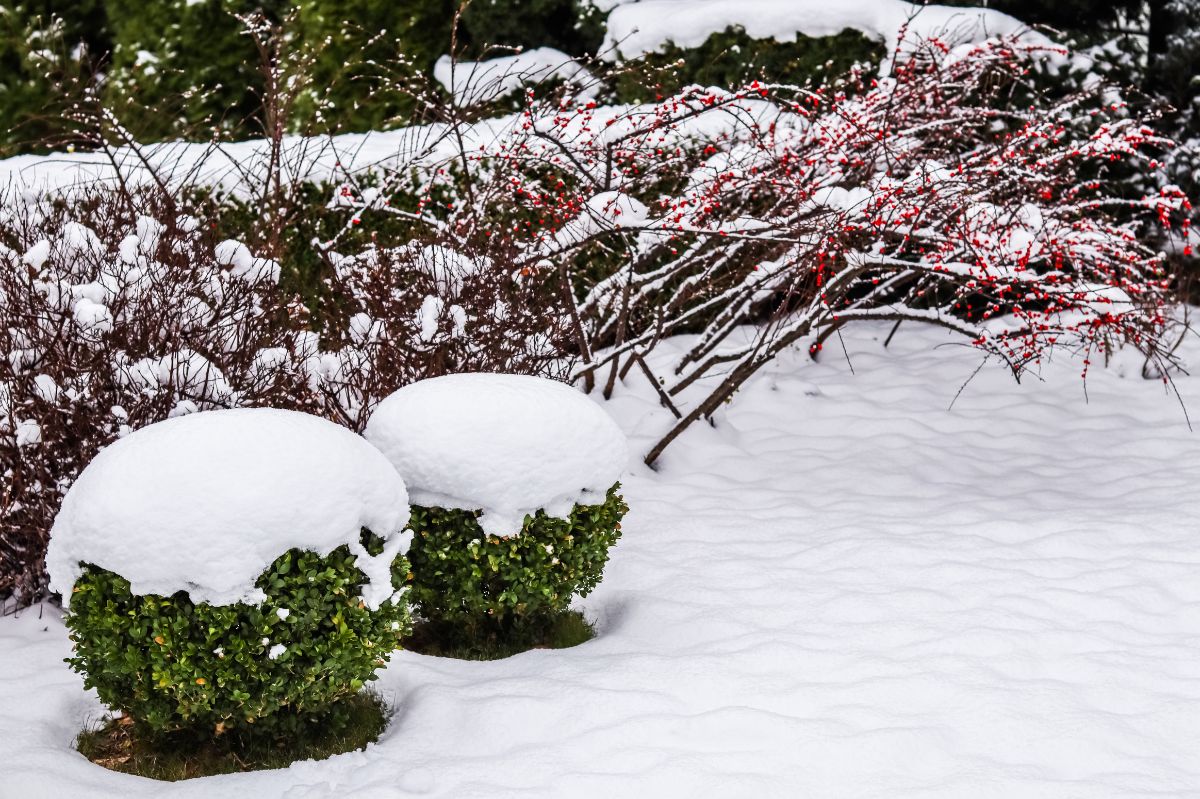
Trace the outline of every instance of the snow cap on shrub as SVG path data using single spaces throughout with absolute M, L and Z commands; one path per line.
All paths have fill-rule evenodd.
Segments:
M 293 548 L 325 554 L 347 544 L 368 581 L 362 598 L 373 611 L 393 594 L 389 569 L 397 553 L 407 549 L 409 509 L 405 484 L 383 455 L 359 436 L 334 423 L 304 413 L 269 409 L 232 409 L 191 414 L 146 426 L 102 450 L 68 491 L 52 529 L 46 564 L 53 589 L 60 592 L 66 606 L 85 562 L 116 573 L 130 582 L 133 593 L 167 595 L 184 590 L 193 602 L 220 605 L 264 600 L 255 582 L 272 561 Z M 385 541 L 384 551 L 373 558 L 359 540 L 364 526 Z
M 387 456 L 406 481 L 415 505 L 482 511 L 479 522 L 486 534 L 511 535 L 520 531 L 525 516 L 543 508 L 547 515 L 566 519 L 576 504 L 600 504 L 624 469 L 628 456 L 624 435 L 610 417 L 589 398 L 564 383 L 531 376 L 467 373 L 431 378 L 405 386 L 379 403 L 363 434 Z

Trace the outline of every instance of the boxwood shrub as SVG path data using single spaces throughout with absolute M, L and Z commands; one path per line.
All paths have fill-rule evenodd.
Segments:
M 620 521 L 628 509 L 615 484 L 600 505 L 575 505 L 568 519 L 549 517 L 542 511 L 526 518 L 519 534 L 504 537 L 485 535 L 477 520 L 480 512 L 413 505 L 410 526 L 415 535 L 408 555 L 412 573 L 410 598 L 416 613 L 430 622 L 457 630 L 465 637 L 476 635 L 505 635 L 544 621 L 546 617 L 566 610 L 575 595 L 586 596 L 600 582 L 610 549 L 620 537 Z
M 344 722 L 338 703 L 360 690 L 411 630 L 408 602 L 404 595 L 372 612 L 359 597 L 366 578 L 345 545 L 324 556 L 294 548 L 277 558 L 256 582 L 267 598 L 260 606 L 243 603 L 219 606 L 192 602 L 183 591 L 170 596 L 131 594 L 129 582 L 116 573 L 89 565 L 76 583 L 66 620 L 76 651 L 67 661 L 110 707 L 123 711 L 151 734 L 193 732 L 208 736 L 229 733 L 236 737 L 282 737 L 298 733 L 314 722 L 335 727 Z M 392 564 L 392 585 L 402 588 L 409 567 L 402 555 Z M 364 529 L 363 543 L 374 555 L 381 551 L 382 541 Z

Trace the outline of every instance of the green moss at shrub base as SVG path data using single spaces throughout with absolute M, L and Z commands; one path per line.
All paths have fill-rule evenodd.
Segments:
M 334 716 L 342 721 L 336 724 L 318 722 L 298 726 L 297 733 L 285 739 L 268 741 L 253 737 L 247 738 L 233 734 L 204 738 L 186 732 L 159 734 L 127 717 L 112 719 L 99 728 L 81 733 L 76 742 L 77 750 L 94 763 L 114 771 L 160 780 L 173 781 L 213 775 L 285 767 L 299 760 L 321 760 L 337 754 L 359 750 L 378 739 L 386 727 L 389 714 L 387 706 L 376 694 L 365 691 L 339 702 Z
M 420 622 L 415 625 L 411 636 L 404 641 L 404 648 L 424 655 L 470 660 L 493 660 L 505 658 L 534 649 L 563 649 L 577 646 L 595 637 L 594 627 L 579 611 L 568 611 L 528 618 L 521 624 L 504 628 L 489 622 L 464 625 L 445 622 Z

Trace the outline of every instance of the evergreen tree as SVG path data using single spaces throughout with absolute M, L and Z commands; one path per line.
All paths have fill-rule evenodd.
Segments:
M 71 2 L 49 2 L 45 0 L 33 0 L 8 6 L 0 5 L 0 121 L 0 155 L 47 148 L 65 135 L 65 127 L 52 108 L 69 87 L 76 87 L 97 68 L 110 47 L 104 7 L 100 0 L 75 0 Z
M 545 46 L 555 48 L 574 56 L 595 54 L 601 45 L 604 35 L 604 14 L 587 0 L 474 0 L 463 10 L 460 34 L 468 57 L 481 56 L 489 46 L 532 48 Z
M 236 15 L 259 11 L 274 19 L 286 8 L 286 0 L 106 0 L 114 43 L 106 87 L 106 100 L 117 109 L 129 129 L 142 140 L 169 139 L 213 124 L 240 133 L 261 102 L 262 77 L 257 51 Z
M 1171 0 L 1162 4 L 1151 17 L 1151 34 L 1149 41 L 1150 60 L 1146 84 L 1147 89 L 1164 98 L 1175 108 L 1181 122 L 1189 126 L 1199 135 L 1197 102 L 1200 98 L 1200 0 Z
M 365 131 L 396 122 L 408 122 L 414 105 L 394 84 L 418 73 L 429 73 L 436 59 L 450 49 L 451 33 L 456 5 L 454 0 L 297 0 L 299 42 L 318 50 L 311 77 L 315 88 L 323 93 L 337 126 L 344 130 Z M 311 117 L 317 104 L 315 99 L 300 109 L 304 116 Z

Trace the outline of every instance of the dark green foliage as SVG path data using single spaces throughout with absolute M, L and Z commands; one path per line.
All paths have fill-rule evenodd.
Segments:
M 99 60 L 108 49 L 104 9 L 99 0 L 82 0 L 70 3 L 35 1 L 0 7 L 0 157 L 26 151 L 47 149 L 45 145 L 61 139 L 67 128 L 53 106 L 63 101 L 66 94 L 82 83 L 95 69 Z
M 720 33 L 714 33 L 699 47 L 685 49 L 670 45 L 664 51 L 649 54 L 618 80 L 617 93 L 619 101 L 654 100 L 647 93 L 650 88 L 667 97 L 690 84 L 731 88 L 756 80 L 796 84 L 836 79 L 856 63 L 878 61 L 884 54 L 883 44 L 868 38 L 860 32 L 848 28 L 835 36 L 815 37 L 800 35 L 792 42 L 750 38 L 743 29 L 731 27 Z
M 297 0 L 298 39 L 318 52 L 310 77 L 329 107 L 326 112 L 340 130 L 364 131 L 407 122 L 417 108 L 400 87 L 412 76 L 430 72 L 437 58 L 450 50 L 455 0 Z M 310 115 L 313 109 L 301 105 L 300 115 Z
M 1115 25 L 1123 16 L 1142 8 L 1143 0 L 1052 0 L 987 0 L 937 0 L 940 5 L 967 7 L 987 7 L 1014 17 L 1030 25 L 1045 25 L 1061 30 L 1095 29 Z
M 38 17 L 47 21 L 54 19 L 59 21 L 62 27 L 62 37 L 70 49 L 81 45 L 93 58 L 109 50 L 110 41 L 107 19 L 108 0 L 21 0 L 15 4 L 4 3 L 10 13 L 17 16 Z
M 1147 73 L 1147 86 L 1173 106 L 1176 121 L 1193 135 L 1200 135 L 1200 0 L 1175 0 L 1166 4 L 1161 13 L 1163 18 L 1160 24 L 1165 29 L 1159 51 L 1154 53 Z
M 611 487 L 603 504 L 575 507 L 568 519 L 553 518 L 540 511 L 534 516 L 527 516 L 519 534 L 504 538 L 485 535 L 477 522 L 478 512 L 413 506 L 410 526 L 415 534 L 409 554 L 412 572 L 410 599 L 416 612 L 429 621 L 462 630 L 464 639 L 517 636 L 520 631 L 566 609 L 575 595 L 586 596 L 600 582 L 610 549 L 620 537 L 620 521 L 628 509 L 618 492 L 619 484 Z
M 260 104 L 263 81 L 257 50 L 251 38 L 242 33 L 242 24 L 234 15 L 261 11 L 274 18 L 288 6 L 284 0 L 205 0 L 189 4 L 178 0 L 106 0 L 113 41 L 110 70 L 105 86 L 106 102 L 114 106 L 137 139 L 151 141 L 191 133 L 215 125 L 242 135 L 247 131 L 246 122 L 255 115 Z
M 524 48 L 551 47 L 575 56 L 595 54 L 600 46 L 604 36 L 603 15 L 588 0 L 474 0 L 464 11 L 461 22 L 460 36 L 466 48 L 464 55 L 469 58 L 485 56 L 489 47 L 520 47 Z
M 283 739 L 248 738 L 231 734 L 199 740 L 194 735 L 174 733 L 158 734 L 132 723 L 128 717 L 110 720 L 101 727 L 81 733 L 76 742 L 77 750 L 91 761 L 112 770 L 158 780 L 173 781 L 214 775 L 285 767 L 299 760 L 321 760 L 337 754 L 363 749 L 367 744 L 376 741 L 387 725 L 389 710 L 380 698 L 368 689 L 338 702 L 336 717 L 343 722 L 337 726 L 313 725 Z
M 227 733 L 239 737 L 277 738 L 299 734 L 316 722 L 337 729 L 347 721 L 337 703 L 358 692 L 410 630 L 407 602 L 385 602 L 376 612 L 368 609 L 359 596 L 365 577 L 357 568 L 346 545 L 325 556 L 293 549 L 278 558 L 256 582 L 268 599 L 261 605 L 238 604 L 219 606 L 192 603 L 186 594 L 134 596 L 124 577 L 90 565 L 76 583 L 66 620 L 76 651 L 68 661 L 107 705 L 123 711 L 153 734 L 184 732 L 203 738 Z M 399 556 L 393 566 L 393 585 L 402 586 L 408 564 Z M 275 660 L 267 652 L 277 643 L 288 648 Z M 370 548 L 378 552 L 379 539 L 367 538 Z M 290 612 L 285 620 L 275 612 L 280 608 Z

